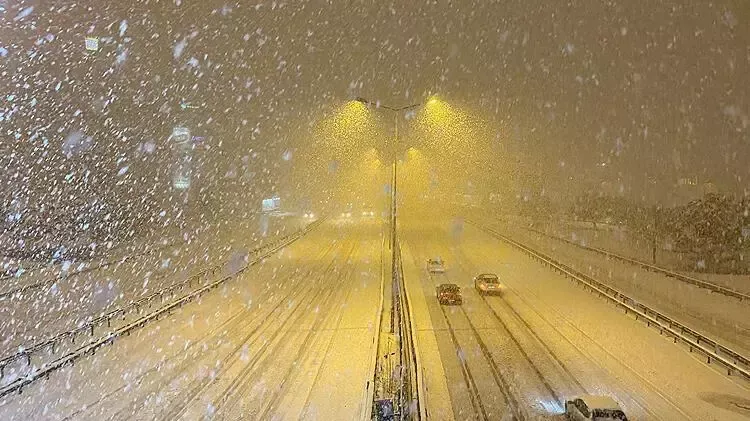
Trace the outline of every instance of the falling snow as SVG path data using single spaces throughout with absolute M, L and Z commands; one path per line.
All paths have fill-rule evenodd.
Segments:
M 13 19 L 14 21 L 18 21 L 22 20 L 32 14 L 34 8 L 33 6 L 29 6 L 20 11 Z
M 677 3 L 582 0 L 574 2 L 452 2 L 170 1 L 74 3 L 0 0 L 3 25 L 0 47 L 0 299 L 0 419 L 363 419 L 395 402 L 402 414 L 424 410 L 433 419 L 562 419 L 567 401 L 584 392 L 611 396 L 632 419 L 746 420 L 750 404 L 739 370 L 750 372 L 749 300 L 750 294 L 750 69 L 748 12 L 739 1 Z M 727 368 L 720 361 L 730 352 L 684 346 L 671 330 L 701 334 L 738 354 Z M 658 324 L 632 312 L 647 307 L 667 315 L 686 328 Z M 437 285 L 457 284 L 462 305 L 441 305 Z M 474 281 L 479 273 L 496 273 L 499 294 Z M 445 272 L 429 271 L 427 259 L 442 259 Z M 626 312 L 612 302 L 636 303 Z

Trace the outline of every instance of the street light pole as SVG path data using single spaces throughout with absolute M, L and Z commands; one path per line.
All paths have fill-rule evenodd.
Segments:
M 392 252 L 395 256 L 396 251 L 395 250 L 396 245 L 395 241 L 396 233 L 396 221 L 397 199 L 397 164 L 398 144 L 399 140 L 398 135 L 398 115 L 396 114 L 394 118 L 394 133 L 392 153 L 392 171 L 393 177 L 391 185 L 392 186 L 391 191 L 391 224 L 392 228 L 391 237 L 391 246 Z
M 396 249 L 396 235 L 397 195 L 397 158 L 399 142 L 398 123 L 399 113 L 405 111 L 410 110 L 423 105 L 422 102 L 400 107 L 394 107 L 371 101 L 362 97 L 357 97 L 355 100 L 366 105 L 390 111 L 395 113 L 394 126 L 394 135 L 392 151 L 392 172 L 393 176 L 391 186 L 391 202 L 390 207 L 391 239 L 390 244 L 393 258 L 395 258 Z
M 396 231 L 397 225 L 397 168 L 399 137 L 399 113 L 417 107 L 422 104 L 414 104 L 403 107 L 392 107 L 372 102 L 363 98 L 359 97 L 355 100 L 366 105 L 372 105 L 395 113 L 393 144 L 391 152 L 392 158 L 391 213 L 390 229 L 391 265 L 392 270 L 391 277 L 390 330 L 389 334 L 394 335 L 398 342 L 399 352 L 398 366 L 399 370 L 399 382 L 398 391 L 391 391 L 393 397 L 398 404 L 400 419 L 404 419 L 403 415 L 409 411 L 408 406 L 410 401 L 416 397 L 412 395 L 414 390 L 406 386 L 417 379 L 408 380 L 404 377 L 410 378 L 414 375 L 411 374 L 408 353 L 405 349 L 405 343 L 411 343 L 410 339 L 404 339 L 403 335 L 409 335 L 402 313 L 402 308 L 401 292 L 403 288 L 400 267 L 400 255 L 397 251 Z

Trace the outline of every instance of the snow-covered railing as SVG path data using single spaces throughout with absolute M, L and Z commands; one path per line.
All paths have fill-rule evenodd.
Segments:
M 566 243 L 571 244 L 583 249 L 596 252 L 604 255 L 608 257 L 636 265 L 653 272 L 659 273 L 676 279 L 680 281 L 724 295 L 736 298 L 742 301 L 746 300 L 750 301 L 750 294 L 746 294 L 739 291 L 710 282 L 682 274 L 651 264 L 602 249 L 585 245 L 538 230 L 528 227 L 524 227 L 528 230 Z
M 383 236 L 381 247 L 381 266 L 378 310 L 375 320 L 375 328 L 373 338 L 373 347 L 374 351 L 368 364 L 368 371 L 373 374 L 368 381 L 364 393 L 362 409 L 360 416 L 360 421 L 370 421 L 372 417 L 376 384 L 378 374 L 376 369 L 377 365 L 378 354 L 380 349 L 380 341 L 384 301 L 384 296 L 386 276 L 385 271 L 385 264 L 386 260 L 385 255 L 386 245 L 385 247 L 386 236 Z
M 404 279 L 400 243 L 396 240 L 396 249 L 393 271 L 393 276 L 397 278 L 398 295 L 399 301 L 398 308 L 400 328 L 400 346 L 402 354 L 402 379 L 405 379 L 407 384 L 403 385 L 405 401 L 400 402 L 402 419 L 419 420 L 426 420 L 425 395 L 424 383 L 421 366 L 420 355 L 416 341 L 416 327 L 412 316 L 413 311 Z
M 584 287 L 622 308 L 628 313 L 633 314 L 637 320 L 644 321 L 650 327 L 657 328 L 661 334 L 670 335 L 676 343 L 680 341 L 689 347 L 690 352 L 695 351 L 707 357 L 707 363 L 718 363 L 726 368 L 728 375 L 738 374 L 750 381 L 750 359 L 719 343 L 715 340 L 690 328 L 675 320 L 649 307 L 615 289 L 548 256 L 514 240 L 492 229 L 468 220 L 467 221 L 495 237 L 512 245 L 570 278 Z
M 215 274 L 216 270 L 221 268 L 221 264 L 217 266 L 202 270 L 184 280 L 127 304 L 93 318 L 80 326 L 57 334 L 27 347 L 22 347 L 18 352 L 0 359 L 0 377 L 4 376 L 4 369 L 14 361 L 25 358 L 30 366 L 32 355 L 44 350 L 50 350 L 54 355 L 56 346 L 61 341 L 69 338 L 74 343 L 77 336 L 84 333 L 94 334 L 94 329 L 106 323 L 107 327 L 111 327 L 111 321 L 118 317 L 124 317 L 132 312 L 138 311 L 142 308 L 150 307 L 156 298 L 163 302 L 164 297 L 171 297 L 176 290 L 181 290 L 187 285 L 191 285 L 205 276 Z
M 39 373 L 46 375 L 72 361 L 96 349 L 116 337 L 142 326 L 149 321 L 156 319 L 161 314 L 185 303 L 232 278 L 276 252 L 292 243 L 323 222 L 323 217 L 300 230 L 265 244 L 251 251 L 255 258 L 239 270 L 223 277 L 217 281 L 203 286 L 187 294 L 176 301 L 160 308 L 110 333 L 104 338 L 90 343 L 71 352 L 49 364 L 43 363 L 39 369 L 34 372 L 19 378 L 0 389 L 0 397 L 17 390 L 29 383 L 21 381 L 28 378 L 39 379 Z M 26 348 L 22 347 L 19 351 L 0 359 L 0 378 L 5 376 L 6 367 L 19 360 L 25 360 L 28 367 L 32 367 L 32 357 L 47 350 L 51 354 L 55 354 L 56 349 L 63 340 L 70 339 L 73 344 L 77 336 L 84 334 L 94 335 L 95 328 L 106 324 L 109 329 L 113 319 L 122 318 L 131 313 L 140 313 L 143 308 L 149 308 L 158 300 L 161 304 L 166 299 L 173 297 L 176 291 L 180 291 L 195 284 L 203 284 L 207 278 L 214 275 L 225 266 L 225 262 L 200 271 L 184 280 L 164 288 L 149 295 L 93 318 L 81 326 L 57 334 Z M 58 366 L 57 362 L 65 360 L 64 364 Z
M 105 259 L 96 264 L 92 265 L 86 264 L 83 268 L 69 272 L 65 276 L 69 277 L 82 274 L 111 266 L 117 264 L 121 264 L 134 258 L 144 256 L 176 245 L 179 241 L 174 240 L 160 245 L 142 252 L 130 254 L 109 259 Z M 41 288 L 54 283 L 58 281 L 60 274 L 53 277 L 36 282 L 11 289 L 6 291 L 0 292 L 0 300 L 6 299 L 23 293 Z M 10 276 L 0 278 L 1 280 L 13 278 Z

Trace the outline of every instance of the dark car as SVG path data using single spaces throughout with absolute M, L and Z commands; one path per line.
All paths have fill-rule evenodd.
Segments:
M 460 288 L 457 284 L 442 284 L 436 287 L 436 291 L 437 299 L 441 305 L 462 305 L 462 298 Z

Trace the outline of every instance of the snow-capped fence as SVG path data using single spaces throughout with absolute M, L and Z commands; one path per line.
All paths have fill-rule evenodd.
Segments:
M 717 363 L 725 368 L 728 375 L 737 374 L 750 381 L 750 359 L 708 337 L 653 309 L 609 286 L 560 262 L 549 256 L 528 247 L 492 229 L 471 221 L 467 221 L 495 237 L 510 244 L 576 282 L 585 288 L 625 310 L 626 313 L 634 315 L 636 319 L 644 322 L 650 327 L 658 329 L 660 333 L 672 337 L 675 343 L 680 342 L 686 345 L 690 352 L 697 352 L 703 355 L 708 363 Z
M 398 303 L 400 343 L 401 353 L 403 387 L 401 407 L 401 419 L 420 420 L 426 420 L 425 395 L 424 383 L 418 346 L 415 340 L 416 328 L 412 315 L 413 311 L 404 279 L 400 243 L 396 239 L 395 244 L 395 258 L 392 276 L 397 279 L 396 285 L 398 289 Z
M 384 307 L 384 296 L 386 276 L 385 266 L 386 258 L 386 248 L 385 244 L 386 238 L 384 235 L 381 244 L 381 264 L 380 277 L 379 300 L 377 314 L 375 319 L 373 339 L 373 346 L 375 350 L 368 364 L 368 372 L 372 373 L 372 377 L 368 381 L 364 393 L 363 400 L 366 404 L 362 406 L 362 410 L 360 416 L 360 421 L 371 421 L 373 412 L 376 383 L 378 379 L 377 361 L 379 356 L 381 341 L 381 335 L 382 319 Z
M 386 276 L 384 267 L 381 272 L 381 290 L 374 346 L 376 350 L 371 361 L 372 378 L 368 382 L 363 399 L 370 405 L 365 405 L 359 420 L 389 419 L 398 420 L 427 420 L 425 404 L 425 390 L 420 353 L 416 339 L 416 326 L 412 316 L 413 311 L 403 273 L 401 249 L 399 242 L 393 237 L 395 241 L 391 242 L 392 252 L 390 259 L 390 277 Z M 382 337 L 380 328 L 383 323 L 384 306 L 390 305 L 391 319 L 389 323 L 391 328 L 389 333 Z M 397 347 L 398 353 L 389 348 L 381 348 L 381 341 L 385 337 Z M 385 301 L 384 286 L 386 278 L 390 280 L 391 292 L 389 300 Z M 385 260 L 385 239 L 384 237 L 380 257 Z
M 115 258 L 105 259 L 93 265 L 85 264 L 79 269 L 70 272 L 64 275 L 68 276 L 78 275 L 108 267 L 113 265 L 120 264 L 132 259 L 154 253 L 176 245 L 178 241 L 174 240 L 168 242 L 141 252 L 120 256 Z M 60 273 L 50 278 L 0 292 L 0 300 L 5 299 L 47 286 L 56 282 L 62 274 Z M 12 276 L 3 276 L 0 280 L 12 278 Z M 33 269 L 36 270 L 48 269 L 41 267 Z
M 262 245 L 251 252 L 254 257 L 243 267 L 213 282 L 205 284 L 206 280 L 215 275 L 225 267 L 224 263 L 202 270 L 186 279 L 126 305 L 93 318 L 84 325 L 62 332 L 15 353 L 0 359 L 0 380 L 5 376 L 7 367 L 20 361 L 28 368 L 28 372 L 16 375 L 14 379 L 0 388 L 0 398 L 16 391 L 20 391 L 27 385 L 89 354 L 93 354 L 97 349 L 106 344 L 111 344 L 116 338 L 127 334 L 187 303 L 215 288 L 271 255 L 294 242 L 322 223 L 325 218 L 321 218 L 294 233 L 284 236 Z M 96 328 L 103 326 L 110 328 L 113 320 L 124 319 L 129 314 L 136 313 L 141 316 L 143 309 L 151 308 L 154 304 L 163 304 L 166 299 L 173 298 L 175 293 L 196 284 L 203 285 L 176 300 L 133 320 L 95 340 L 75 349 L 48 363 L 42 363 L 38 368 L 33 365 L 33 358 L 38 355 L 45 354 L 52 356 L 56 354 L 63 342 L 67 340 L 73 345 L 77 337 L 83 334 L 93 336 Z
M 655 265 L 621 255 L 599 248 L 583 245 L 570 240 L 546 233 L 542 231 L 527 227 L 526 229 L 532 232 L 579 247 L 583 249 L 599 253 L 607 257 L 636 265 L 644 269 L 667 276 L 692 285 L 709 290 L 716 293 L 739 299 L 741 301 L 750 301 L 750 295 L 719 285 L 672 271 Z

